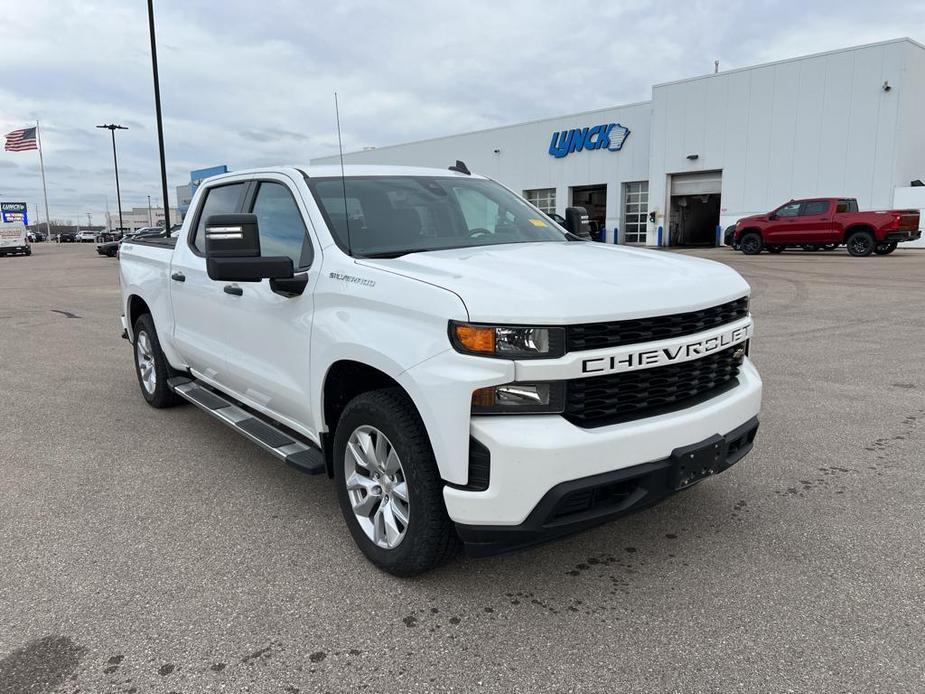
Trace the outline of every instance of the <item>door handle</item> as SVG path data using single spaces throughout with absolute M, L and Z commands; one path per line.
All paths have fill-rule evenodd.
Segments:
M 238 286 L 233 284 L 229 284 L 224 286 L 223 291 L 228 294 L 238 296 L 243 296 L 243 289 Z
M 175 272 L 171 275 L 171 279 L 175 281 L 181 282 L 185 282 L 185 275 L 181 272 Z

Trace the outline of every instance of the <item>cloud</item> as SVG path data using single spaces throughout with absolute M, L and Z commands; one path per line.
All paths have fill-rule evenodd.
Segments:
M 347 151 L 648 99 L 651 84 L 710 72 L 716 57 L 726 69 L 921 31 L 925 17 L 919 2 L 893 2 L 888 13 L 875 4 L 754 0 L 676 2 L 635 0 L 550 2 L 473 0 L 469 2 L 341 0 L 335 3 L 308 3 L 301 0 L 199 2 L 156 0 L 160 71 L 171 201 L 191 169 L 224 163 L 233 168 L 297 161 L 337 152 L 333 92 L 339 93 L 344 146 Z M 111 134 L 94 126 L 114 121 L 130 128 L 116 134 L 124 207 L 147 205 L 147 195 L 160 200 L 160 177 L 145 4 L 108 0 L 36 0 L 18 5 L 0 24 L 0 126 L 8 131 L 41 119 L 52 216 L 72 217 L 115 207 Z M 30 201 L 42 198 L 35 152 L 0 153 L 0 192 Z

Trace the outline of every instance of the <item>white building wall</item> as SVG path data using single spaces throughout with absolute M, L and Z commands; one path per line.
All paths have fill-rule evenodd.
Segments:
M 521 195 L 524 190 L 556 188 L 556 211 L 561 215 L 570 203 L 570 186 L 607 184 L 606 226 L 609 230 L 622 223 L 622 182 L 649 180 L 651 103 L 645 102 L 620 107 L 586 112 L 528 123 L 345 154 L 345 163 L 357 163 L 426 166 L 444 168 L 462 159 L 471 171 L 494 178 Z M 612 122 L 620 123 L 631 130 L 621 150 L 616 152 L 602 150 L 574 152 L 560 159 L 547 153 L 553 132 Z M 340 160 L 336 155 L 312 160 L 312 164 L 335 164 Z
M 897 181 L 897 168 L 921 167 L 921 154 L 896 156 L 898 151 L 908 152 L 908 133 L 896 130 L 901 102 L 910 124 L 925 105 L 925 50 L 907 40 L 897 40 L 654 86 L 650 207 L 663 215 L 668 208 L 669 175 L 697 171 L 723 170 L 721 225 L 726 226 L 741 216 L 768 211 L 792 198 L 826 195 L 856 196 L 862 208 L 890 206 Z M 923 75 L 909 73 L 911 62 Z M 893 88 L 888 92 L 881 88 L 886 79 Z M 913 135 L 921 140 L 921 127 Z
M 908 39 L 899 39 L 653 86 L 653 101 L 347 154 L 345 162 L 446 167 L 461 158 L 475 172 L 491 176 L 520 193 L 529 189 L 556 188 L 556 210 L 560 215 L 570 203 L 570 186 L 607 184 L 607 230 L 622 225 L 622 182 L 649 180 L 649 211 L 657 212 L 657 221 L 649 225 L 648 244 L 657 244 L 659 226 L 666 227 L 671 175 L 722 170 L 721 227 L 745 215 L 766 212 L 792 198 L 832 195 L 857 197 L 861 208 L 886 208 L 893 204 L 894 190 L 916 178 L 925 179 L 925 127 L 921 126 L 925 105 L 925 47 Z M 617 121 L 632 131 L 621 152 L 583 151 L 558 159 L 547 153 L 552 132 Z M 337 163 L 337 156 L 315 159 L 312 163 Z

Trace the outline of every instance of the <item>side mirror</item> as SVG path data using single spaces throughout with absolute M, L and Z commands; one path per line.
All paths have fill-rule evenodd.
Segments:
M 565 210 L 565 229 L 576 236 L 586 239 L 590 239 L 591 235 L 589 217 L 586 209 L 582 207 L 570 207 Z
M 293 277 L 293 265 L 290 257 L 261 257 L 260 252 L 259 232 L 256 214 L 224 214 L 207 217 L 205 228 L 205 244 L 207 272 L 210 279 L 218 281 L 243 282 L 256 282 L 266 278 L 271 279 L 288 279 Z

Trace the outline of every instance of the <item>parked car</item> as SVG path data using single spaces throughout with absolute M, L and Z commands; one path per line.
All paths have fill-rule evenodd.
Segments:
M 0 256 L 11 255 L 23 255 L 27 256 L 31 255 L 31 248 L 26 227 L 20 222 L 4 222 L 0 224 Z
M 872 254 L 885 255 L 893 252 L 899 243 L 920 238 L 919 210 L 858 211 L 857 199 L 852 198 L 816 198 L 801 200 L 792 200 L 764 215 L 755 215 L 741 219 L 736 223 L 734 239 L 745 254 L 755 255 L 766 249 L 771 253 L 780 253 L 790 246 L 812 250 L 832 249 L 844 243 L 850 255 L 863 257 Z
M 82 243 L 88 243 L 86 242 L 95 243 L 97 240 L 97 232 L 90 230 L 80 230 L 77 235 L 77 240 Z
M 96 247 L 98 254 L 109 257 L 116 257 L 118 253 L 121 242 L 122 241 L 115 240 L 98 243 Z
M 36 230 L 28 232 L 28 238 L 31 243 L 45 242 L 46 238 L 46 233 Z
M 555 225 L 514 192 L 457 164 L 453 171 L 399 167 L 346 167 L 342 167 L 268 168 L 211 177 L 199 186 L 179 237 L 126 239 L 119 252 L 124 335 L 131 341 L 140 393 L 151 407 L 162 408 L 186 399 L 297 470 L 332 477 L 346 524 L 360 549 L 376 566 L 401 576 L 423 572 L 450 557 L 460 538 L 473 554 L 487 554 L 538 542 L 640 509 L 727 469 L 750 451 L 757 430 L 762 384 L 747 354 L 753 333 L 748 283 L 730 267 L 707 260 L 582 241 Z M 604 289 L 620 297 L 620 301 L 588 301 Z M 651 291 L 653 277 L 658 275 L 660 291 Z M 349 214 L 342 194 L 350 190 Z
M 78 238 L 78 235 L 76 231 L 63 231 L 58 233 L 58 243 L 70 243 L 77 242 Z

